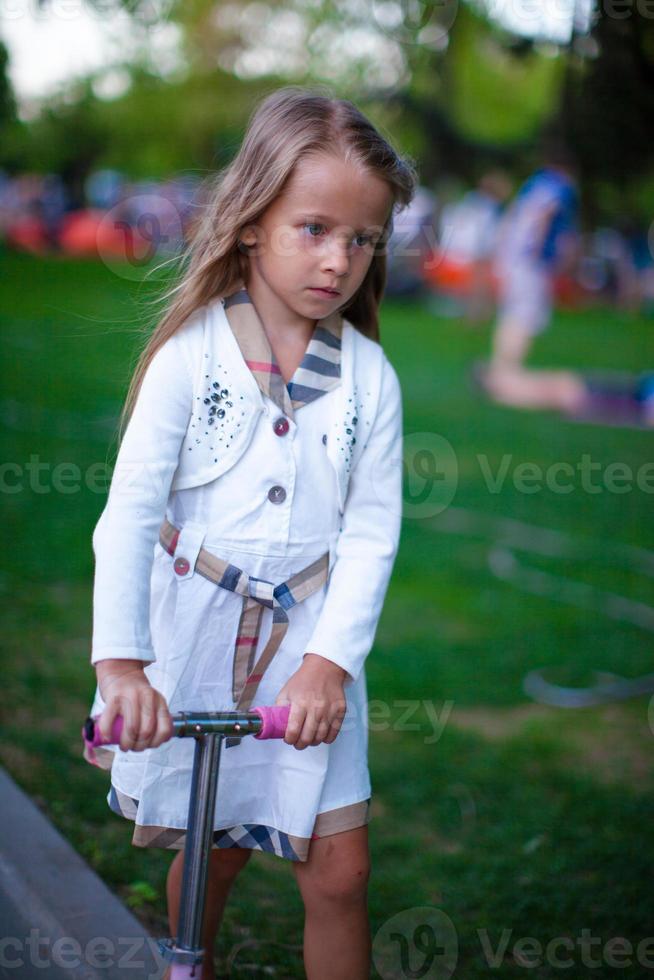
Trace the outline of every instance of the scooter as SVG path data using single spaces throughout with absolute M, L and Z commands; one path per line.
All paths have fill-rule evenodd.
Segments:
M 204 950 L 201 939 L 208 880 L 208 861 L 212 843 L 213 822 L 222 738 L 238 738 L 250 734 L 259 739 L 284 738 L 291 705 L 253 707 L 250 711 L 198 712 L 182 712 L 172 715 L 174 737 L 192 737 L 196 739 L 190 794 L 181 896 L 177 937 L 157 940 L 162 957 L 172 964 L 170 980 L 197 980 L 201 973 Z M 97 723 L 100 715 L 87 718 L 82 730 L 82 736 L 92 759 L 94 747 L 119 743 L 124 718 L 119 715 L 114 720 L 109 739 L 103 739 Z

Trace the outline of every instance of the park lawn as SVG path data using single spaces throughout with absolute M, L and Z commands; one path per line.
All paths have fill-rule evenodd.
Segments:
M 607 594 L 637 601 L 646 625 L 654 557 L 651 431 L 573 423 L 551 413 L 524 413 L 484 403 L 467 382 L 468 366 L 488 350 L 490 330 L 435 316 L 419 304 L 387 300 L 382 313 L 382 341 L 403 385 L 406 483 L 402 541 L 373 650 L 367 663 L 372 784 L 370 913 L 373 937 L 400 912 L 396 930 L 410 938 L 423 906 L 434 907 L 457 934 L 457 977 L 559 977 L 562 968 L 552 957 L 571 957 L 570 977 L 591 971 L 579 943 L 584 929 L 594 937 L 595 976 L 649 976 L 637 944 L 654 933 L 651 826 L 654 809 L 651 712 L 647 696 L 593 708 L 562 709 L 536 704 L 522 690 L 524 675 L 533 668 L 547 668 L 558 683 L 589 684 L 594 669 L 633 678 L 651 671 L 651 633 L 627 620 L 635 607 L 618 602 L 607 616 Z M 108 775 L 82 760 L 80 731 L 96 685 L 90 655 L 92 576 L 91 532 L 106 499 L 96 465 L 115 458 L 117 418 L 151 291 L 95 261 L 1 255 L 0 318 L 5 373 L 2 403 L 5 472 L 3 597 L 4 681 L 0 694 L 0 761 L 91 865 L 157 936 L 168 935 L 164 882 L 172 854 L 131 847 L 131 826 L 107 808 Z M 302 908 L 290 864 L 256 851 L 231 898 L 216 949 L 219 977 L 301 977 Z M 595 310 L 561 313 L 533 351 L 532 364 L 634 370 L 654 366 L 654 324 L 642 318 Z M 525 936 L 543 944 L 567 936 L 574 946 L 553 948 L 534 971 L 533 946 L 513 948 Z M 570 492 L 558 493 L 545 480 L 553 465 L 568 462 L 574 470 Z M 603 948 L 614 937 L 624 937 L 634 948 L 630 957 Z M 544 479 L 521 483 L 520 463 L 537 464 Z M 500 965 L 492 970 L 484 948 L 506 946 Z M 583 458 L 593 464 L 590 483 L 582 481 Z M 615 462 L 634 479 L 612 480 Z

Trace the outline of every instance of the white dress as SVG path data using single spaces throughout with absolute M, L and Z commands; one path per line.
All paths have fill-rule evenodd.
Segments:
M 270 398 L 246 453 L 229 471 L 208 484 L 170 493 L 167 518 L 177 527 L 193 521 L 210 524 L 202 546 L 254 576 L 278 583 L 286 580 L 326 552 L 339 522 L 335 470 L 327 458 L 325 442 L 333 390 L 297 410 L 286 434 L 280 438 L 272 426 L 280 411 Z M 214 826 L 216 846 L 245 846 L 263 849 L 296 860 L 306 860 L 312 834 L 342 830 L 367 822 L 371 789 L 367 758 L 367 699 L 365 671 L 344 688 L 348 708 L 336 740 L 300 750 L 280 740 L 260 741 L 250 737 L 221 753 Z M 170 711 L 234 709 L 231 693 L 232 659 L 243 598 L 198 575 L 181 582 L 173 571 L 173 559 L 157 542 L 152 573 L 150 627 L 157 660 L 144 668 L 152 684 L 166 696 Z M 194 739 L 173 739 L 152 750 L 116 752 L 111 773 L 112 787 L 107 799 L 113 809 L 136 820 L 135 844 L 182 848 L 184 835 L 170 830 L 186 828 Z M 255 703 L 272 705 L 285 682 L 299 668 L 324 601 L 325 585 L 290 609 L 288 631 L 260 683 Z M 271 631 L 273 609 L 263 608 L 257 655 L 264 649 Z M 287 492 L 284 501 L 271 507 L 266 494 L 276 484 Z M 252 452 L 261 460 L 257 485 L 252 485 L 252 467 L 245 457 Z M 93 713 L 101 711 L 104 703 L 98 698 Z M 243 476 L 246 467 L 249 483 L 245 492 Z M 316 823 L 316 814 L 329 814 Z
M 232 682 L 235 649 L 244 597 L 192 570 L 200 539 L 203 549 L 254 577 L 279 586 L 329 552 L 336 558 L 329 579 L 287 609 L 288 628 L 254 695 L 254 705 L 273 705 L 282 687 L 302 664 L 304 653 L 315 652 L 347 669 L 344 687 L 347 709 L 335 741 L 299 749 L 280 740 L 260 741 L 249 736 L 221 751 L 212 845 L 263 849 L 292 860 L 307 861 L 311 839 L 368 823 L 371 786 L 367 760 L 368 739 L 365 659 L 372 643 L 398 544 L 401 518 L 402 408 L 398 375 L 372 343 L 347 325 L 348 369 L 359 364 L 361 392 L 330 379 L 330 358 L 338 356 L 321 323 L 290 386 L 301 404 L 294 410 L 280 411 L 278 371 L 269 372 L 267 340 L 244 296 L 230 306 L 238 346 L 219 307 L 189 332 L 178 333 L 161 349 L 150 367 L 122 444 L 107 507 L 94 532 L 95 562 L 93 664 L 99 659 L 140 657 L 150 682 L 163 694 L 171 711 L 234 710 Z M 136 846 L 184 847 L 195 742 L 192 738 L 173 738 L 162 745 L 141 751 L 97 750 L 101 766 L 112 769 L 108 805 L 135 823 L 132 841 Z M 214 371 L 198 343 L 203 337 L 219 344 L 227 388 L 223 404 L 244 409 L 240 420 L 253 426 L 246 447 L 218 477 L 165 491 L 159 504 L 159 477 L 178 466 L 178 444 L 191 421 L 202 419 L 182 456 L 210 435 L 205 411 L 211 412 Z M 187 571 L 174 568 L 176 557 L 154 540 L 164 514 L 181 532 Z M 344 511 L 340 483 L 342 472 L 329 457 L 341 454 L 344 467 L 354 441 L 362 453 L 351 475 Z M 254 663 L 271 637 L 274 610 L 263 605 Z M 203 388 L 193 390 L 194 414 L 188 417 L 194 363 L 199 363 Z M 375 415 L 374 384 L 366 371 L 372 363 L 382 367 Z M 263 393 L 259 411 L 244 397 L 248 384 Z M 99 714 L 105 705 L 97 687 L 90 714 Z M 352 360 L 353 340 L 361 351 L 360 360 Z M 189 350 L 195 351 L 183 371 L 182 364 Z M 219 431 L 209 441 L 218 448 Z

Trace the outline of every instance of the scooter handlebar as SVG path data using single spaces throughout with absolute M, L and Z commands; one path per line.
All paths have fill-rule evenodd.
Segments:
M 253 736 L 258 739 L 284 738 L 290 711 L 290 705 L 278 705 L 274 706 L 259 706 L 251 708 L 250 712 L 259 716 L 262 723 L 261 730 Z M 96 715 L 86 721 L 82 729 L 82 736 L 86 745 L 90 748 L 94 748 L 105 745 L 119 745 L 124 720 L 122 715 L 117 715 L 113 721 L 109 738 L 104 738 L 97 723 L 101 715 Z
M 262 729 L 254 737 L 258 739 L 284 738 L 288 722 L 291 705 L 279 705 L 275 706 L 260 706 L 250 709 L 262 718 Z

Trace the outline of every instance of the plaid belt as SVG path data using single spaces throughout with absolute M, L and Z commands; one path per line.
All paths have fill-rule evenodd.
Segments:
M 328 578 L 329 550 L 286 581 L 276 585 L 272 582 L 249 575 L 243 570 L 200 547 L 194 567 L 195 571 L 220 586 L 244 597 L 235 645 L 233 663 L 232 694 L 236 709 L 245 710 L 250 708 L 260 681 L 278 649 L 287 631 L 289 622 L 287 610 L 319 589 Z M 254 663 L 264 606 L 273 609 L 273 623 L 270 637 L 258 660 Z M 165 518 L 160 530 L 159 539 L 162 547 L 170 554 L 174 556 L 180 531 Z M 240 744 L 241 739 L 237 737 L 226 737 L 225 747 Z

